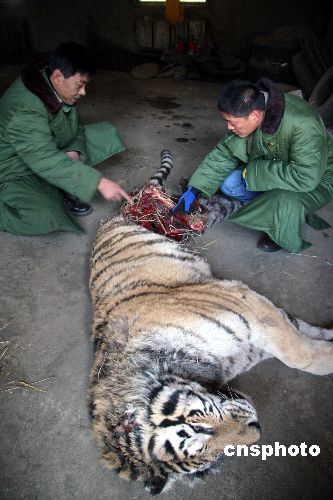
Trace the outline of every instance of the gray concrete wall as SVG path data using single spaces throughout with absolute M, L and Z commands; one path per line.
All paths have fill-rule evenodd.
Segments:
M 129 49 L 137 48 L 134 26 L 136 20 L 146 16 L 164 17 L 164 7 L 156 5 L 150 6 L 139 4 L 138 0 L 110 0 L 0 0 L 0 43 L 3 55 L 19 56 L 26 51 L 48 52 L 62 41 L 73 40 L 95 47 L 109 47 L 113 45 Z M 319 35 L 325 34 L 328 26 L 329 6 L 324 7 L 325 2 L 313 0 L 280 0 L 276 2 L 264 0 L 208 0 L 206 6 L 190 6 L 185 8 L 186 18 L 206 18 L 214 31 L 220 29 L 234 54 L 241 56 L 249 45 L 253 35 L 272 32 L 276 26 L 295 24 L 311 25 Z

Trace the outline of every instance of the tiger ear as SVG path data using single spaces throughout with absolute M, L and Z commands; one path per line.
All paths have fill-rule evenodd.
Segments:
M 155 495 L 160 494 L 165 487 L 168 481 L 168 475 L 165 476 L 151 477 L 151 479 L 144 482 L 145 486 L 145 488 L 150 494 Z

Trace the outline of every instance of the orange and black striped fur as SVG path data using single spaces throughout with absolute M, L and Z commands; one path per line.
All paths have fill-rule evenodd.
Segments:
M 260 429 L 255 408 L 243 395 L 220 391 L 223 384 L 266 358 L 274 356 L 289 366 L 320 375 L 331 373 L 333 369 L 333 344 L 327 341 L 333 337 L 333 330 L 317 328 L 291 317 L 241 282 L 215 280 L 207 263 L 185 247 L 141 227 L 129 224 L 120 216 L 101 223 L 91 258 L 90 288 L 94 310 L 93 334 L 96 350 L 90 392 L 94 433 L 103 450 L 103 455 L 108 465 L 125 478 L 143 480 L 150 493 L 159 493 L 177 477 L 198 477 L 218 465 L 226 444 L 251 444 L 259 438 Z

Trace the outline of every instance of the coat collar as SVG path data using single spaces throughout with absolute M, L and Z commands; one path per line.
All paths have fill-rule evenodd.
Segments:
M 268 92 L 268 98 L 266 107 L 264 120 L 261 126 L 262 132 L 271 135 L 276 133 L 284 115 L 285 105 L 285 97 L 283 91 L 273 82 L 267 78 L 262 78 L 256 82 L 261 91 Z
M 21 76 L 23 83 L 27 89 L 38 97 L 43 103 L 51 114 L 58 112 L 61 108 L 61 103 L 52 89 L 45 79 L 41 71 L 45 67 L 47 63 L 45 60 L 40 60 L 35 62 L 23 69 Z

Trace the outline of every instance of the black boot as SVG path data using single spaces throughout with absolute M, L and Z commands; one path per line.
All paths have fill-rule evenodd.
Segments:
M 275 252 L 281 249 L 281 247 L 276 243 L 265 233 L 263 233 L 259 239 L 257 244 L 257 248 L 265 252 Z
M 64 198 L 64 200 L 67 206 L 73 215 L 78 217 L 82 216 L 86 216 L 90 214 L 92 211 L 92 207 L 88 204 L 82 202 L 75 197 L 69 196 L 71 195 L 66 194 Z

